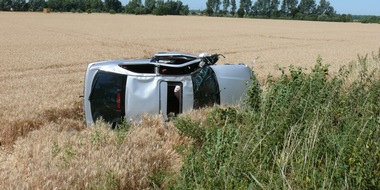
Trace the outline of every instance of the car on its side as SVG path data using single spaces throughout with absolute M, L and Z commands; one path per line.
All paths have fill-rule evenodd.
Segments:
M 229 64 L 215 65 L 219 58 L 220 54 L 207 54 L 203 53 L 198 56 L 190 54 L 177 52 L 158 52 L 152 58 L 133 60 L 112 60 L 92 63 L 88 65 L 85 77 L 84 92 L 84 104 L 86 123 L 89 127 L 100 118 L 114 126 L 121 122 L 124 119 L 137 119 L 146 114 L 162 114 L 165 119 L 170 115 L 176 115 L 190 110 L 218 104 L 223 105 L 236 105 L 240 103 L 243 98 L 248 87 L 251 82 L 253 74 L 252 70 L 246 65 L 242 64 Z

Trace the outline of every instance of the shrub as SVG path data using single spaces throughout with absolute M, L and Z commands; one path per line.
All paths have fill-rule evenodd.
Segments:
M 318 19 L 318 15 L 312 14 L 308 14 L 306 15 L 305 15 L 303 19 L 305 20 L 312 21 L 316 21 Z
M 177 128 L 182 136 L 185 136 L 190 137 L 195 140 L 196 143 L 200 145 L 203 144 L 203 141 L 205 137 L 205 130 L 200 127 L 200 122 L 198 121 L 193 121 L 189 118 L 185 117 L 181 117 L 177 119 L 176 118 L 175 123 Z
M 135 15 L 139 15 L 146 14 L 146 12 L 145 8 L 141 7 L 136 7 L 134 11 Z
M 111 14 L 116 14 L 116 11 L 112 9 L 108 12 Z
M 160 16 L 167 15 L 168 13 L 168 7 L 166 5 L 162 5 L 164 6 L 161 6 L 157 8 L 153 9 L 153 14 L 156 15 Z
M 239 18 L 243 18 L 245 14 L 245 12 L 243 8 L 239 8 L 237 12 L 237 14 Z
M 261 96 L 262 90 L 258 80 L 257 80 L 256 76 L 253 76 L 252 80 L 252 84 L 248 84 L 246 85 L 251 85 L 248 90 L 246 96 L 247 98 L 246 103 L 255 111 L 259 111 L 261 102 Z
M 319 21 L 327 21 L 328 20 L 328 16 L 325 14 L 321 14 L 323 15 L 319 15 L 317 19 Z
M 212 8 L 208 8 L 207 10 L 206 8 L 206 14 L 207 16 L 211 16 L 215 13 L 214 12 Z
M 322 58 L 317 58 L 317 64 L 308 72 L 303 68 L 291 66 L 287 69 L 281 69 L 281 75 L 277 80 L 269 75 L 267 87 L 263 94 L 257 85 L 251 85 L 248 94 L 248 104 L 256 105 L 242 110 L 234 108 L 215 108 L 208 114 L 206 122 L 182 117 L 175 124 L 183 136 L 194 138 L 195 143 L 188 148 L 181 171 L 181 178 L 172 184 L 171 188 L 190 189 L 310 189 L 318 188 L 341 189 L 347 188 L 354 189 L 380 189 L 380 118 L 380 71 L 369 67 L 370 59 L 366 56 L 358 56 L 358 63 L 347 68 L 343 67 L 335 76 L 329 76 L 328 65 L 322 65 Z M 372 61 L 379 65 L 380 50 L 378 55 L 374 55 Z

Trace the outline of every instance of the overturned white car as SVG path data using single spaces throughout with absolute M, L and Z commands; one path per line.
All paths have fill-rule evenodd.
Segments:
M 217 104 L 226 105 L 236 105 L 241 101 L 252 78 L 252 71 L 247 65 L 241 64 L 231 64 L 215 65 L 219 58 L 220 54 L 215 54 L 209 55 L 204 53 L 198 56 L 190 54 L 175 52 L 158 52 L 151 59 L 128 60 L 115 60 L 91 63 L 87 69 L 85 78 L 84 95 L 84 103 L 86 122 L 87 126 L 92 125 L 97 120 L 101 118 L 114 126 L 125 118 L 130 119 L 134 119 L 138 118 L 144 114 L 162 114 L 166 119 L 168 115 L 182 113 L 189 110 Z

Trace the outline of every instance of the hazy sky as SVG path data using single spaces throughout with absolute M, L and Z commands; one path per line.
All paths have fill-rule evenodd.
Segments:
M 330 4 L 334 7 L 337 12 L 337 13 L 342 14 L 365 15 L 376 15 L 380 16 L 380 0 L 329 0 Z M 205 9 L 206 5 L 206 0 L 182 0 L 183 3 L 189 5 L 190 9 Z M 123 4 L 127 4 L 129 0 L 121 0 Z M 236 0 L 237 4 L 241 0 Z M 319 0 L 316 0 L 317 3 L 319 3 Z M 255 0 L 252 1 L 255 2 Z

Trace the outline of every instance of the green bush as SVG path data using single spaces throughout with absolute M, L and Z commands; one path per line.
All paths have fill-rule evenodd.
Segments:
M 166 5 L 162 5 L 164 6 L 161 6 L 152 10 L 154 11 L 152 13 L 155 15 L 160 16 L 167 15 L 169 10 L 168 11 L 168 7 Z
M 259 85 L 252 85 L 248 93 L 248 105 L 245 109 L 227 108 L 216 108 L 208 114 L 206 122 L 194 121 L 185 117 L 177 118 L 175 125 L 183 136 L 191 137 L 195 143 L 188 148 L 181 171 L 181 178 L 171 185 L 172 188 L 189 189 L 313 189 L 318 188 L 325 189 L 380 189 L 380 118 L 380 71 L 376 69 L 369 69 L 369 60 L 367 56 L 358 56 L 358 66 L 343 67 L 335 76 L 329 75 L 328 65 L 322 65 L 322 59 L 318 57 L 317 64 L 309 71 L 299 67 L 291 67 L 280 70 L 282 74 L 278 79 L 268 76 L 266 91 L 259 90 Z M 375 54 L 373 60 L 379 62 L 380 54 L 379 49 L 379 57 Z M 356 77 L 354 67 L 360 70 Z
M 206 14 L 207 16 L 211 16 L 215 13 L 214 12 L 212 8 L 207 8 L 206 10 Z
M 361 20 L 361 23 L 379 23 L 380 22 L 380 18 L 376 16 L 372 16 L 370 17 L 366 17 Z
M 198 121 L 193 121 L 189 118 L 183 117 L 175 120 L 175 122 L 176 126 L 179 131 L 180 134 L 184 136 L 190 137 L 195 140 L 195 142 L 199 145 L 203 144 L 203 143 L 205 136 L 205 129 L 202 129 L 200 126 L 200 122 Z
M 237 14 L 239 18 L 243 18 L 245 14 L 245 12 L 243 8 L 239 8 L 237 12 Z
M 319 15 L 317 19 L 319 21 L 327 21 L 329 19 L 327 15 L 325 14 L 321 14 L 323 15 Z
M 296 13 L 294 17 L 296 20 L 303 20 L 305 16 L 304 14 L 300 13 Z
M 258 80 L 257 80 L 256 76 L 253 76 L 252 80 L 252 84 L 248 84 L 251 85 L 248 90 L 246 95 L 247 97 L 246 103 L 255 111 L 259 111 L 261 104 L 261 98 L 262 90 Z
M 116 11 L 112 9 L 108 12 L 111 14 L 116 14 Z
M 136 7 L 134 11 L 135 15 L 141 15 L 146 14 L 146 9 L 142 7 Z
M 314 21 L 318 20 L 318 15 L 312 14 L 307 14 L 309 15 L 305 15 L 303 19 L 306 20 L 310 21 Z

